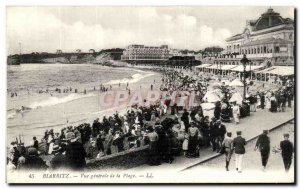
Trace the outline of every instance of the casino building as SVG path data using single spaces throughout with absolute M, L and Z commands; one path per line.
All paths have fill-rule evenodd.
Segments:
M 202 65 L 200 68 L 206 71 L 218 72 L 227 73 L 232 71 L 237 72 L 243 72 L 243 67 L 240 61 L 244 55 L 251 61 L 245 70 L 250 71 L 261 70 L 273 66 L 294 66 L 295 47 L 294 38 L 294 21 L 289 18 L 284 18 L 278 13 L 271 8 L 269 8 L 266 12 L 261 15 L 258 19 L 246 21 L 246 26 L 241 34 L 237 34 L 226 39 L 226 49 L 219 55 L 214 57 L 213 61 Z
M 294 21 L 289 18 L 282 18 L 279 13 L 274 12 L 273 8 L 269 8 L 266 12 L 261 15 L 261 17 L 256 20 L 250 20 L 246 21 L 246 26 L 241 34 L 237 34 L 231 37 L 226 40 L 226 49 L 224 53 L 216 58 L 214 64 L 233 65 L 239 64 L 241 59 L 245 53 L 247 57 L 251 61 L 253 65 L 260 65 L 266 63 L 277 66 L 290 66 L 294 65 L 294 51 L 295 47 L 294 40 Z

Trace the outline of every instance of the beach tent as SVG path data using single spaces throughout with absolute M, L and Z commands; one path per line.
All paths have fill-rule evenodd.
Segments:
M 219 96 L 213 91 L 207 91 L 207 92 L 203 98 L 204 101 L 207 102 L 213 103 L 221 100 Z
M 233 94 L 229 101 L 229 102 L 233 102 L 236 101 L 237 104 L 242 105 L 242 101 L 243 99 L 241 94 L 237 92 Z
M 229 86 L 238 87 L 242 87 L 245 85 L 238 79 L 236 79 L 232 81 L 229 85 Z
M 211 110 L 215 108 L 215 107 L 214 103 L 203 103 L 201 104 L 202 110 Z

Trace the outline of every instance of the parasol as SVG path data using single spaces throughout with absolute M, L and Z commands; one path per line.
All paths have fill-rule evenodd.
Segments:
M 245 85 L 238 79 L 236 79 L 232 81 L 229 85 L 230 86 L 242 87 Z

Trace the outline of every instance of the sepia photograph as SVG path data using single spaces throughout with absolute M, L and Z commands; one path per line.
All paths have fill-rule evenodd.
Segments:
M 6 6 L 5 21 L 6 123 L 5 128 L 6 142 L 5 146 L 6 184 L 89 184 L 233 184 L 295 184 L 296 166 L 296 119 L 296 75 L 296 8 L 291 6 L 89 6 Z

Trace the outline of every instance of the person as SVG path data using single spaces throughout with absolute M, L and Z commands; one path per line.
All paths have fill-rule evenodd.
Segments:
M 66 147 L 66 157 L 68 164 L 69 168 L 75 170 L 81 170 L 85 167 L 86 163 L 85 156 L 86 158 L 86 153 L 84 148 L 82 144 L 78 142 L 75 138 L 75 134 L 72 132 L 68 132 L 66 135 L 66 139 L 68 142 L 67 146 Z
M 217 136 L 220 138 L 221 142 L 223 141 L 226 133 L 226 129 L 225 124 L 224 126 L 221 122 L 221 120 L 217 120 L 216 122 L 217 128 Z
M 234 138 L 233 142 L 233 146 L 235 153 L 236 169 L 240 174 L 242 171 L 242 165 L 243 157 L 245 153 L 245 149 L 246 141 L 241 135 L 242 133 L 241 131 L 237 131 L 237 137 Z
M 188 145 L 188 150 L 187 157 L 199 157 L 199 153 L 197 153 L 198 144 L 198 140 L 200 132 L 196 126 L 194 122 L 191 122 L 191 126 L 192 127 L 188 128 L 188 135 L 189 137 L 188 142 L 189 140 Z
M 33 140 L 33 147 L 37 149 L 38 151 L 39 145 L 39 144 L 37 139 L 34 135 Z
M 215 103 L 214 116 L 216 119 L 220 119 L 221 113 L 221 104 L 219 101 Z
M 183 122 L 185 126 L 185 131 L 188 132 L 188 129 L 190 125 L 189 124 L 189 114 L 187 110 L 188 109 L 184 109 L 184 111 L 182 115 L 181 119 Z
M 186 156 L 188 148 L 188 134 L 185 134 L 184 136 L 184 140 L 182 144 L 183 155 Z
M 285 134 L 284 135 L 284 140 L 280 142 L 280 147 L 283 161 L 286 173 L 287 172 L 288 172 L 290 168 L 292 161 L 294 148 L 292 142 L 289 141 L 289 134 L 287 133 Z
M 230 160 L 233 152 L 233 139 L 231 138 L 232 134 L 233 133 L 229 132 L 227 134 L 227 138 L 226 136 L 222 143 L 223 148 L 224 146 L 226 161 L 226 167 L 225 165 L 226 171 L 229 171 L 228 167 L 229 167 Z
M 255 150 L 259 149 L 260 150 L 263 169 L 263 171 L 265 171 L 269 156 L 270 152 L 270 138 L 266 135 L 268 134 L 268 130 L 264 130 L 262 135 L 259 136 L 255 146 Z
M 212 150 L 214 151 L 216 150 L 216 146 L 217 130 L 216 119 L 217 118 L 213 117 L 212 116 L 211 121 L 209 125 L 209 133 L 210 141 L 212 146 Z
M 256 112 L 256 104 L 257 100 L 256 97 L 251 94 L 250 93 L 250 97 L 248 99 L 250 102 L 250 111 L 252 112 Z
M 222 122 L 230 122 L 230 108 L 227 103 L 223 103 L 221 109 L 221 118 Z
M 103 144 L 105 140 L 105 135 L 104 131 L 100 131 L 100 134 L 97 135 L 96 144 L 98 152 L 103 152 L 104 154 L 104 144 Z
M 29 169 L 46 170 L 48 167 L 45 161 L 40 157 L 38 155 L 36 148 L 32 147 L 31 147 L 29 148 L 28 149 L 28 156 L 26 158 L 24 165 L 23 164 L 22 169 Z
M 148 130 L 148 132 L 147 136 L 149 140 L 149 157 L 148 161 L 150 165 L 158 165 L 160 164 L 159 160 L 158 149 L 158 135 L 154 130 L 152 126 L 149 126 L 147 130 Z
M 238 124 L 239 123 L 240 109 L 238 105 L 237 106 L 236 102 L 237 101 L 233 102 L 232 113 L 233 113 L 233 117 L 235 124 Z
M 92 131 L 94 136 L 97 136 L 99 133 L 99 131 L 101 127 L 101 125 L 99 121 L 99 118 L 98 118 L 95 120 L 94 121 L 92 125 Z
M 264 92 L 261 92 L 260 98 L 260 102 L 261 106 L 260 104 L 262 110 L 263 108 L 264 110 L 265 104 L 265 97 Z
M 293 98 L 293 95 L 291 90 L 288 90 L 287 95 L 287 97 L 288 107 L 291 108 L 291 102 Z
M 11 143 L 12 147 L 10 151 L 10 154 L 13 154 L 11 155 L 12 157 L 12 162 L 17 168 L 18 162 L 18 160 L 21 155 L 20 156 L 20 152 L 17 146 L 17 142 L 13 142 Z
M 53 170 L 62 169 L 60 168 L 65 168 L 67 163 L 66 155 L 64 154 L 63 153 L 63 148 L 62 148 L 58 145 L 54 145 L 53 148 L 54 157 L 52 159 L 50 163 L 50 168 Z
M 22 142 L 19 147 L 19 151 L 21 156 L 25 157 L 27 155 L 27 151 L 26 147 L 25 147 L 23 142 Z
M 270 101 L 271 105 L 269 110 L 272 112 L 277 112 L 277 103 L 274 93 L 272 93 L 270 99 Z

